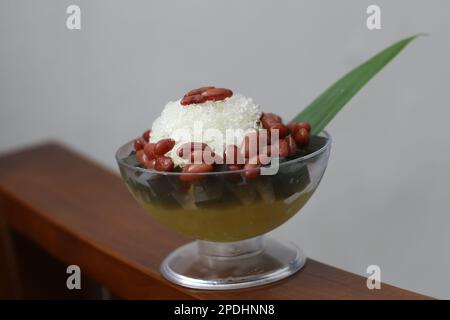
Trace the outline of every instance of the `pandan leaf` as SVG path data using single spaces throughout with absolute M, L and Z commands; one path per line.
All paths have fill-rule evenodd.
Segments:
M 291 121 L 297 122 L 309 122 L 312 128 L 311 133 L 315 135 L 321 132 L 332 119 L 355 94 L 374 76 L 403 49 L 407 45 L 419 35 L 414 35 L 397 42 L 354 69 L 341 78 L 318 97 Z

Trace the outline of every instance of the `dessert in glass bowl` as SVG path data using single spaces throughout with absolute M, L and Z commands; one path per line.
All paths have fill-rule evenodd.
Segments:
M 168 103 L 153 125 L 138 138 L 122 146 L 115 154 L 121 174 L 129 190 L 146 211 L 165 226 L 196 240 L 175 250 L 161 263 L 161 273 L 170 281 L 183 286 L 200 289 L 233 289 L 266 284 L 286 277 L 301 269 L 307 259 L 295 245 L 280 243 L 263 235 L 284 223 L 301 209 L 315 191 L 326 169 L 331 146 L 331 137 L 323 129 L 357 92 L 407 45 L 418 36 L 414 35 L 394 43 L 345 75 L 321 94 L 289 123 L 285 124 L 280 117 L 272 113 L 263 113 L 253 100 L 224 88 L 204 87 L 189 91 L 179 100 Z
M 287 245 L 261 236 L 285 222 L 296 214 L 313 194 L 323 175 L 327 164 L 331 143 L 331 137 L 324 131 L 317 135 L 310 135 L 311 125 L 305 122 L 284 124 L 280 117 L 272 113 L 264 113 L 252 99 L 223 88 L 205 87 L 187 92 L 181 99 L 167 104 L 150 129 L 144 132 L 141 137 L 129 142 L 120 148 L 116 155 L 121 174 L 128 188 L 139 203 L 155 220 L 178 232 L 196 240 L 176 250 L 166 258 L 161 267 L 161 272 L 168 280 L 187 287 L 203 289 L 229 289 L 254 286 L 279 280 L 299 270 L 304 264 L 306 259 L 299 248 L 291 244 Z

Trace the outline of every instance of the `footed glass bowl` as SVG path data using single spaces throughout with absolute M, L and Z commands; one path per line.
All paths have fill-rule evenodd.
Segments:
M 164 260 L 161 266 L 161 274 L 170 281 L 183 286 L 199 289 L 231 289 L 255 286 L 272 282 L 286 277 L 301 269 L 306 260 L 300 249 L 291 244 L 284 244 L 261 236 L 278 227 L 297 213 L 314 193 L 326 169 L 331 145 L 331 137 L 324 130 L 320 135 L 312 137 L 308 148 L 297 158 L 289 160 L 280 159 L 278 172 L 274 175 L 262 175 L 250 180 L 245 178 L 245 170 L 229 172 L 224 165 L 222 171 L 190 175 L 202 176 L 198 181 L 184 182 L 179 177 L 189 173 L 173 172 L 162 172 L 140 168 L 128 157 L 133 150 L 133 142 L 128 142 L 117 151 L 116 158 L 123 178 L 129 190 L 142 207 L 157 221 L 178 232 L 196 240 L 177 249 Z

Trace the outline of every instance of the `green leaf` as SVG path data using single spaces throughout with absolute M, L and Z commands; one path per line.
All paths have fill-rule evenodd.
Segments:
M 319 134 L 333 118 L 354 95 L 374 76 L 390 61 L 408 44 L 419 35 L 414 35 L 397 42 L 354 69 L 341 78 L 318 97 L 291 121 L 297 122 L 309 122 L 312 128 L 310 132 L 314 135 Z

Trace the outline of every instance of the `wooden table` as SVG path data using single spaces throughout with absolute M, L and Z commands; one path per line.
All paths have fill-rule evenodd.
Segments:
M 128 192 L 119 176 L 57 143 L 48 143 L 0 156 L 0 298 L 100 298 L 110 291 L 115 298 L 138 299 L 423 299 L 427 297 L 384 284 L 381 290 L 367 290 L 365 278 L 312 260 L 298 273 L 289 278 L 272 285 L 236 291 L 203 291 L 186 289 L 169 283 L 159 275 L 159 264 L 168 253 L 188 240 L 175 234 L 154 222 L 138 205 Z M 82 273 L 82 290 L 66 290 L 66 267 L 72 264 L 80 266 Z

